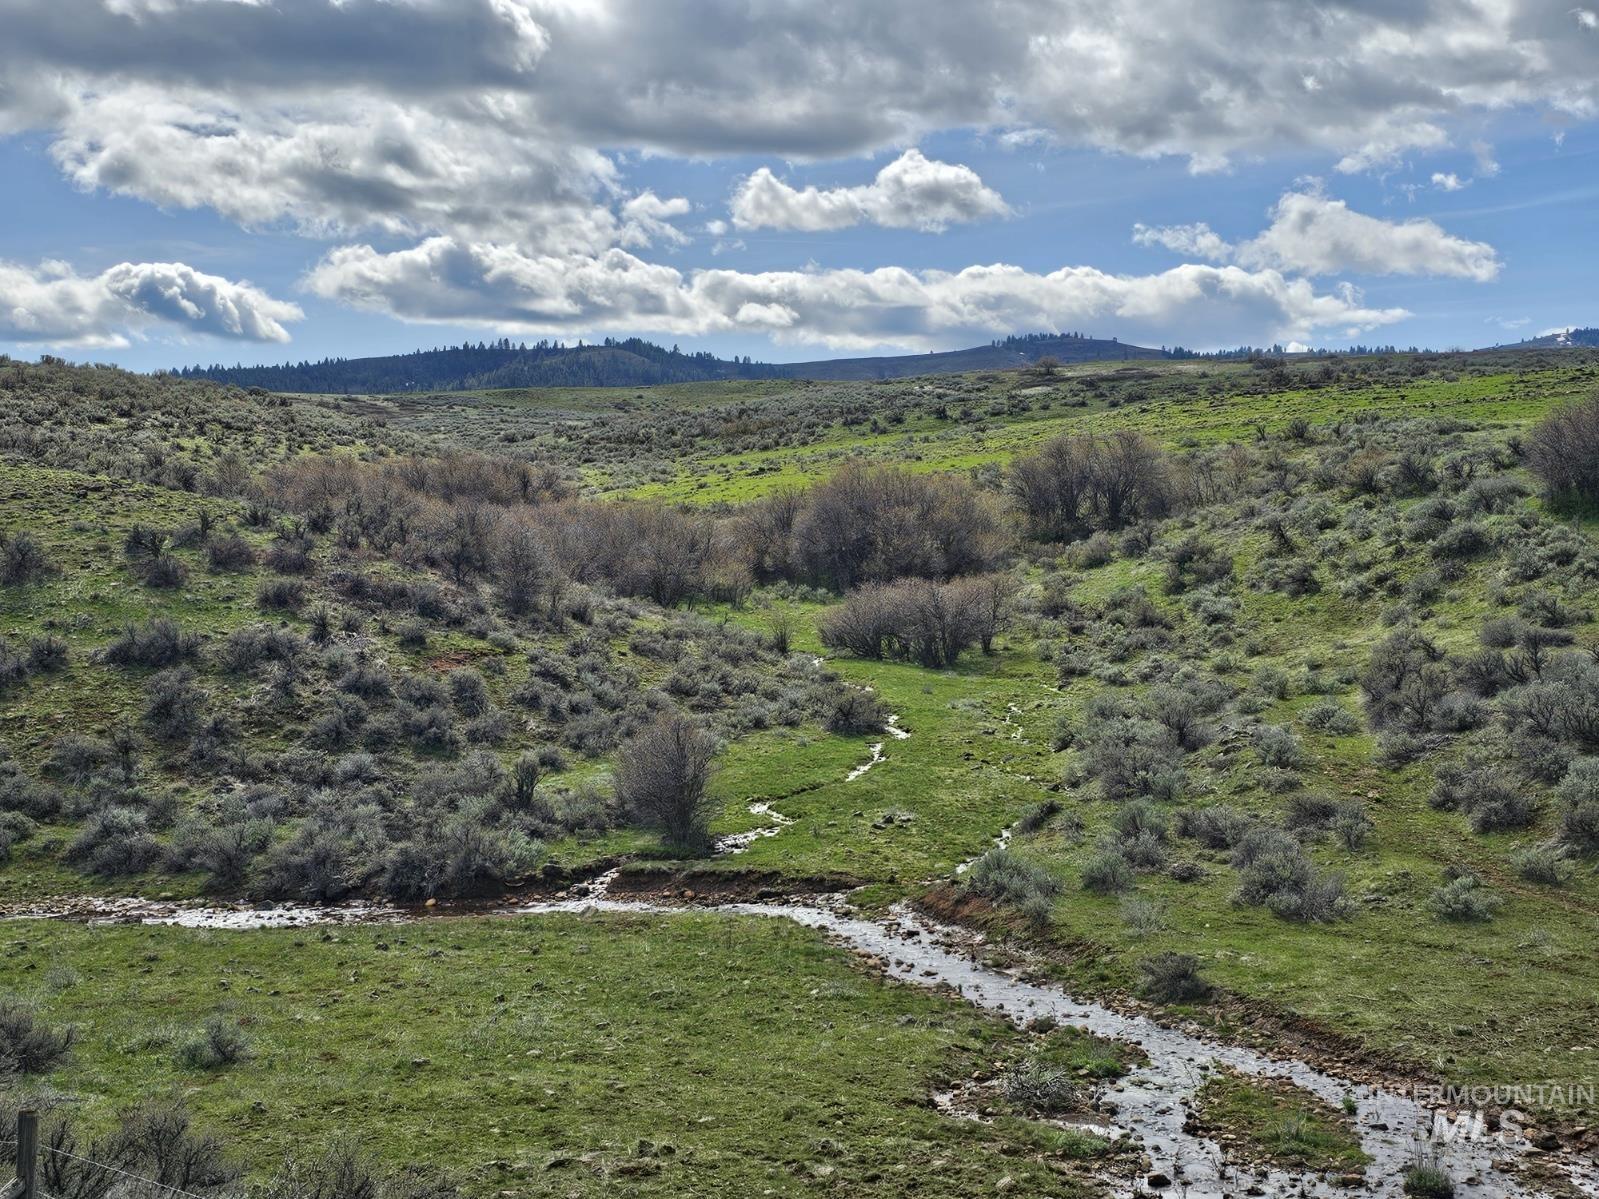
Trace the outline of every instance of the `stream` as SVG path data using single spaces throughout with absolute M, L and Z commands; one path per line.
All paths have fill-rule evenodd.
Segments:
M 1400 1196 L 1403 1172 L 1419 1158 L 1436 1162 L 1454 1178 L 1460 1199 L 1555 1194 L 1511 1176 L 1515 1160 L 1534 1151 L 1518 1133 L 1503 1142 L 1493 1137 L 1429 1144 L 1433 1113 L 1415 1100 L 1392 1091 L 1343 1080 L 1299 1060 L 1280 1060 L 1072 996 L 1056 986 L 1026 981 L 1014 972 L 982 964 L 983 937 L 898 906 L 876 921 L 852 915 L 834 898 L 798 903 L 740 903 L 681 905 L 607 898 L 614 872 L 572 887 L 564 898 L 492 907 L 403 908 L 374 903 L 226 908 L 127 899 L 79 900 L 8 912 L 6 918 L 73 918 L 95 923 L 140 923 L 235 931 L 320 925 L 389 924 L 464 914 L 506 918 L 589 911 L 655 913 L 718 911 L 733 916 L 787 919 L 821 932 L 877 963 L 888 976 L 921 987 L 948 987 L 967 1002 L 1021 1024 L 1043 1017 L 1140 1048 L 1149 1059 L 1107 1090 L 1114 1128 L 1138 1140 L 1150 1160 L 1137 1182 L 1171 1180 L 1160 1192 L 1189 1199 L 1221 1199 L 1232 1195 L 1335 1196 L 1361 1184 L 1371 1195 Z M 1361 1146 L 1373 1159 L 1360 1182 L 1276 1171 L 1261 1173 L 1228 1164 L 1217 1143 L 1185 1131 L 1185 1104 L 1217 1066 L 1247 1075 L 1286 1079 L 1336 1106 L 1352 1096 Z M 1599 1170 L 1568 1155 L 1543 1155 L 1578 1195 L 1599 1196 Z M 1122 1193 L 1129 1180 L 1123 1175 L 1105 1180 Z
M 1403 1173 L 1419 1160 L 1434 1162 L 1452 1176 L 1461 1199 L 1554 1195 L 1561 1192 L 1515 1176 L 1520 1161 L 1537 1156 L 1567 1192 L 1599 1198 L 1599 1167 L 1570 1153 L 1542 1154 L 1515 1130 L 1500 1138 L 1432 1140 L 1433 1111 L 1399 1092 L 1341 1079 L 1298 1059 L 1280 1059 L 1073 996 L 1057 986 L 1027 981 L 1017 971 L 984 964 L 984 937 L 900 906 L 878 920 L 851 914 L 839 897 L 818 897 L 799 902 L 685 904 L 611 899 L 608 892 L 618 870 L 573 885 L 557 898 L 533 902 L 405 908 L 377 903 L 219 907 L 129 899 L 80 899 L 0 910 L 0 919 L 69 918 L 95 923 L 140 923 L 235 931 L 320 925 L 388 924 L 458 915 L 517 917 L 592 911 L 661 913 L 718 911 L 732 916 L 784 919 L 817 930 L 868 959 L 890 977 L 921 987 L 948 988 L 967 1002 L 1022 1025 L 1043 1017 L 1142 1049 L 1148 1061 L 1108 1087 L 1103 1096 L 1111 1131 L 1133 1137 L 1148 1157 L 1147 1168 L 1130 1178 L 1125 1164 L 1103 1179 L 1112 1194 L 1161 1194 L 1193 1199 L 1224 1199 L 1234 1195 L 1336 1196 L 1358 1189 L 1381 1196 L 1401 1196 Z M 1354 1103 L 1353 1123 L 1371 1162 L 1359 1178 L 1255 1171 L 1226 1162 L 1219 1144 L 1186 1130 L 1188 1101 L 1216 1068 L 1293 1082 L 1334 1106 Z M 721 837 L 718 852 L 735 855 L 793 822 L 764 803 L 751 801 L 748 811 L 770 822 L 747 832 Z M 880 742 L 851 779 L 885 759 Z M 900 740 L 909 735 L 891 720 L 887 732 Z

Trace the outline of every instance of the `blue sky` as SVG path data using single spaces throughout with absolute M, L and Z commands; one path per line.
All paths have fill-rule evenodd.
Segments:
M 0 351 L 28 358 L 47 351 L 139 368 L 364 355 L 491 337 L 584 339 L 628 334 L 769 360 L 961 347 L 1011 332 L 1071 328 L 1148 344 L 1482 345 L 1599 321 L 1589 279 L 1599 246 L 1599 17 L 1582 8 L 1513 2 L 1296 5 L 1225 0 L 1202 31 L 1185 27 L 1174 1 L 999 0 L 964 5 L 686 0 L 17 0 L 0 60 Z M 1271 57 L 1229 51 L 1244 32 L 1270 37 Z

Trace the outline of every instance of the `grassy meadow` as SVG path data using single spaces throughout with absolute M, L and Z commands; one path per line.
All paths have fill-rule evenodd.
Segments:
M 1539 420 L 1599 385 L 1599 358 L 1571 351 L 1288 363 L 1132 363 L 863 383 L 775 381 L 390 397 L 282 397 L 57 366 L 0 365 L 0 550 L 26 534 L 47 562 L 0 590 L 0 895 L 8 906 L 77 895 L 316 901 L 481 897 L 544 887 L 620 862 L 626 872 L 681 868 L 799 893 L 825 883 L 867 913 L 904 901 L 955 911 L 1082 994 L 1128 999 L 1156 954 L 1188 954 L 1214 994 L 1173 1004 L 1223 1037 L 1270 1041 L 1277 1028 L 1451 1083 L 1599 1082 L 1599 871 L 1578 838 L 1590 741 L 1560 713 L 1587 709 L 1599 576 L 1592 520 L 1547 505 L 1524 451 Z M 349 1136 L 389 1167 L 425 1158 L 480 1195 L 964 1194 L 1088 1194 L 1103 1146 L 1016 1108 L 971 1121 L 938 1112 L 932 1094 L 1052 1052 L 1088 1069 L 1069 1034 L 1017 1030 L 945 996 L 885 982 L 812 934 L 778 921 L 695 915 L 431 919 L 407 926 L 237 933 L 31 921 L 0 923 L 0 996 L 79 1036 L 58 1068 L 17 1080 L 16 1094 L 58 1094 L 96 1128 L 139 1097 L 177 1097 L 254 1172 Z M 1006 529 L 1007 618 L 988 654 L 971 645 L 937 666 L 848 652 L 832 631 L 871 581 L 725 567 L 750 505 L 825 482 L 849 462 L 959 480 Z M 1030 536 L 1014 512 L 1012 472 L 1054 438 L 1144 436 L 1187 498 L 1064 538 Z M 705 810 L 710 838 L 788 820 L 737 855 L 688 854 L 619 798 L 629 744 L 666 712 L 688 713 L 717 745 Z M 1206 1098 L 1213 1119 L 1329 1171 L 1360 1164 L 1336 1115 L 1221 1079 Z M 248 1049 L 224 1067 L 184 1065 L 182 1044 L 215 1017 L 239 1027 Z M 701 547 L 701 576 L 630 575 L 665 542 Z M 441 481 L 410 464 L 451 455 L 514 462 Z M 496 554 L 525 542 L 534 603 L 514 596 Z M 859 724 L 839 715 L 864 693 L 880 710 Z M 1550 1118 L 1592 1124 L 1580 1100 Z M 613 512 L 669 515 L 612 527 Z M 1008 847 L 959 874 L 1012 828 Z

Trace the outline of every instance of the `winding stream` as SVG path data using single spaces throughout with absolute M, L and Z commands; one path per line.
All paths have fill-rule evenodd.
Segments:
M 608 892 L 618 870 L 571 886 L 562 898 L 484 908 L 450 904 L 419 909 L 372 903 L 258 907 L 209 907 L 128 899 L 80 899 L 0 911 L 4 918 L 77 918 L 93 923 L 129 922 L 236 931 L 332 924 L 386 924 L 460 915 L 515 917 L 561 912 L 646 912 L 715 911 L 734 916 L 786 919 L 819 931 L 869 959 L 887 975 L 913 985 L 950 989 L 965 1001 L 1021 1024 L 1043 1017 L 1140 1048 L 1148 1061 L 1111 1086 L 1104 1098 L 1113 1109 L 1107 1129 L 1134 1137 L 1148 1157 L 1148 1168 L 1130 1179 L 1124 1165 L 1104 1178 L 1113 1193 L 1158 1193 L 1194 1199 L 1224 1199 L 1230 1195 L 1336 1196 L 1357 1188 L 1382 1196 L 1401 1196 L 1403 1172 L 1418 1160 L 1434 1161 L 1452 1176 L 1461 1199 L 1495 1199 L 1556 1193 L 1514 1176 L 1517 1160 L 1535 1152 L 1521 1135 L 1429 1142 L 1434 1114 L 1415 1100 L 1397 1092 L 1344 1080 L 1297 1059 L 1279 1059 L 1162 1024 L 1147 1015 L 1119 1011 L 983 963 L 985 940 L 973 931 L 938 923 L 901 905 L 877 921 L 852 914 L 834 896 L 793 903 L 678 904 L 611 899 Z M 1355 1127 L 1371 1163 L 1359 1179 L 1251 1171 L 1226 1163 L 1220 1145 L 1186 1130 L 1186 1103 L 1216 1068 L 1290 1081 L 1335 1106 L 1353 1102 Z M 749 811 L 770 823 L 718 839 L 718 852 L 735 855 L 793 822 L 763 802 L 750 802 Z M 1599 1168 L 1564 1153 L 1544 1158 L 1570 1191 L 1599 1199 Z M 881 742 L 851 779 L 883 760 Z M 899 740 L 909 735 L 891 720 L 886 731 Z
M 874 767 L 884 761 L 886 756 L 884 752 L 886 742 L 880 741 L 869 745 L 870 756 L 867 761 L 852 769 L 845 777 L 845 782 L 852 782 L 863 776 Z M 890 714 L 885 723 L 884 733 L 897 740 L 907 740 L 911 734 L 898 726 L 899 716 Z
M 405 909 L 378 904 L 221 908 L 132 900 L 86 900 L 7 912 L 7 918 L 73 917 L 94 922 L 134 922 L 236 931 L 331 924 L 381 924 L 433 919 L 460 913 L 507 918 L 590 911 L 648 913 L 715 910 L 728 915 L 787 919 L 825 934 L 870 959 L 889 976 L 919 986 L 951 989 L 966 1001 L 1022 1024 L 1043 1017 L 1139 1047 L 1148 1059 L 1107 1091 L 1115 1128 L 1137 1139 L 1149 1158 L 1149 1172 L 1172 1180 L 1167 1193 L 1193 1199 L 1221 1199 L 1230 1195 L 1336 1196 L 1362 1184 L 1373 1195 L 1400 1196 L 1402 1173 L 1421 1156 L 1436 1161 L 1454 1177 L 1461 1199 L 1534 1196 L 1551 1192 L 1517 1181 L 1507 1168 L 1531 1149 L 1524 1140 L 1464 1139 L 1428 1145 L 1433 1113 L 1411 1098 L 1380 1088 L 1347 1082 L 1297 1059 L 1281 1060 L 1160 1024 L 1148 1016 L 1121 1012 L 982 963 L 983 937 L 898 906 L 881 920 L 860 919 L 829 898 L 803 903 L 738 903 L 686 905 L 610 899 L 606 893 L 614 873 L 572 887 L 566 898 L 488 908 Z M 1373 1159 L 1360 1181 L 1279 1172 L 1258 1173 L 1228 1165 L 1217 1143 L 1185 1131 L 1185 1103 L 1217 1066 L 1256 1076 L 1286 1079 L 1336 1106 L 1351 1097 L 1362 1146 Z M 1599 1177 L 1592 1163 L 1550 1156 L 1573 1190 L 1599 1197 Z M 1120 1188 L 1129 1182 L 1125 1175 L 1105 1180 Z

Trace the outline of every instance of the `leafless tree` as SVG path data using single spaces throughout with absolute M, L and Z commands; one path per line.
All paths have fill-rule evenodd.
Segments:
M 1540 477 L 1550 501 L 1568 507 L 1585 507 L 1599 504 L 1599 392 L 1556 408 L 1532 430 L 1527 439 L 1525 453 L 1529 467 Z
M 617 798 L 651 826 L 659 829 L 668 845 L 683 853 L 704 854 L 710 847 L 708 824 L 715 807 L 706 792 L 715 767 L 716 743 L 712 736 L 683 714 L 668 711 L 622 745 L 615 773 Z
M 1131 520 L 1162 515 L 1170 505 L 1173 492 L 1170 472 L 1163 454 L 1144 436 L 1132 430 L 1118 430 L 1107 435 L 1069 434 L 1053 439 L 1036 452 L 1013 461 L 1007 483 L 1013 501 L 1021 513 L 1029 536 L 1041 540 L 1067 541 L 1092 528 L 1119 528 Z
M 494 555 L 494 575 L 500 601 L 511 614 L 522 616 L 534 610 L 550 595 L 557 568 L 536 532 L 528 525 L 518 520 L 503 524 Z

